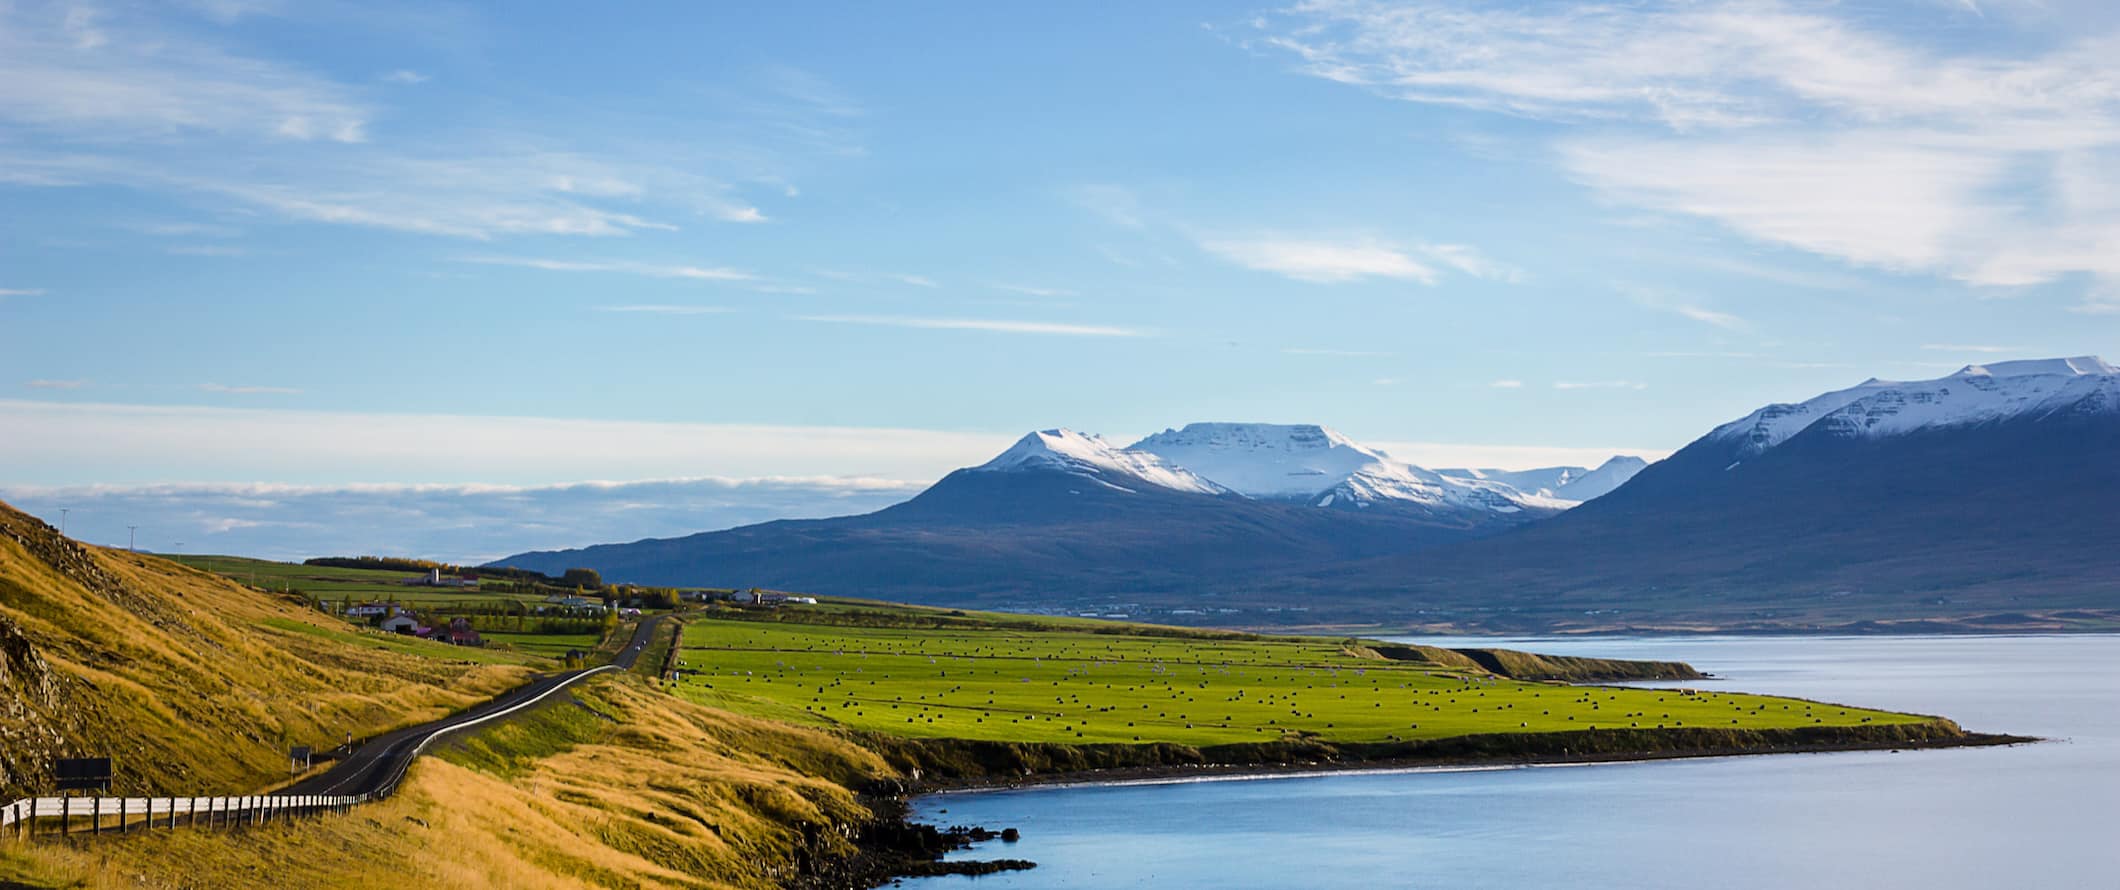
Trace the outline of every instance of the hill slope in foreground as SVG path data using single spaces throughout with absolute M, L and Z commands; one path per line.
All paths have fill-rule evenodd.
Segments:
M 517 718 L 447 742 L 417 764 L 396 796 L 345 815 L 236 832 L 180 830 L 0 843 L 0 881 L 40 887 L 221 887 L 269 879 L 279 887 L 402 887 L 865 886 L 936 853 L 936 834 L 899 823 L 898 794 L 942 784 L 1037 780 L 1094 769 L 1203 770 L 1217 763 L 1249 766 L 1622 758 L 1979 742 L 1943 719 L 1757 696 L 1557 685 L 1537 678 L 1689 678 L 1683 664 L 1572 659 L 1346 640 L 1257 636 L 833 601 L 812 608 L 718 608 L 689 616 L 678 658 L 689 668 L 677 684 L 606 673 Z M 134 794 L 255 793 L 276 777 L 283 738 L 301 742 L 357 716 L 373 730 L 429 717 L 513 682 L 535 664 L 502 652 L 470 652 L 370 635 L 264 593 L 151 557 L 75 545 L 34 520 L 0 509 L 0 615 L 8 639 L 0 707 L 8 715 L 9 795 L 42 783 L 45 756 L 117 753 L 123 790 Z

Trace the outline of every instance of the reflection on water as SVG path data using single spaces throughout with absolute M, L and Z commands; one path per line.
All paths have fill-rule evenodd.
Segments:
M 918 819 L 1023 829 L 1017 845 L 992 844 L 960 856 L 1029 858 L 1041 865 L 1028 873 L 905 881 L 906 887 L 941 888 L 976 881 L 980 889 L 1094 887 L 1775 888 L 1797 887 L 2120 888 L 2120 676 L 2120 635 L 2054 637 L 1837 637 L 1533 639 L 1460 641 L 1562 654 L 1683 660 L 1720 677 L 1719 687 L 1945 715 L 1970 729 L 2046 736 L 2056 741 L 2009 748 L 1791 755 L 1491 771 L 1407 772 L 937 795 L 915 802 Z

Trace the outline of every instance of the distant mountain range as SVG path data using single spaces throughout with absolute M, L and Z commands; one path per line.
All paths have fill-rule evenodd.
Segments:
M 1265 574 L 1386 555 L 1502 531 L 1576 506 L 1569 480 L 1596 475 L 1575 466 L 1533 472 L 1540 480 L 1562 480 L 1534 494 L 1474 474 L 1446 475 L 1401 462 L 1322 426 L 1214 423 L 1164 431 L 1124 449 L 1095 436 L 1059 429 L 1031 433 L 988 463 L 956 471 L 908 502 L 862 516 L 771 523 L 681 537 L 512 556 L 497 563 L 535 569 L 595 568 L 608 578 L 642 583 L 756 585 L 942 602 L 1014 605 L 1051 597 L 1068 600 L 1152 593 L 1183 596 L 1209 585 L 1236 585 Z M 1641 464 L 1618 458 L 1598 470 L 1607 478 L 1629 474 Z
M 1380 622 L 1494 630 L 1643 627 L 1812 627 L 1921 618 L 1992 627 L 2120 626 L 2120 371 L 2089 357 L 1974 365 L 1938 380 L 1872 381 L 1797 403 L 1770 405 L 1715 429 L 1656 465 L 1619 457 L 1597 468 L 1424 470 L 1318 426 L 1206 423 L 1158 433 L 1125 448 L 1063 429 L 1031 434 L 989 463 L 955 472 L 912 500 L 865 516 L 752 526 L 679 538 L 518 555 L 499 562 L 548 572 L 583 566 L 638 583 L 751 585 L 1044 611 L 1117 609 L 1141 616 L 1247 624 Z

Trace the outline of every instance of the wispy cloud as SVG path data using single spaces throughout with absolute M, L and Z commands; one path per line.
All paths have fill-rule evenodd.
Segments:
M 224 245 L 180 245 L 167 248 L 165 252 L 172 255 L 187 256 L 232 258 L 246 256 L 249 252 L 246 248 Z
M 849 476 L 931 481 L 955 468 L 982 462 L 1012 444 L 1021 432 L 984 433 L 896 428 L 624 421 L 583 418 L 314 411 L 282 409 L 0 400 L 0 460 L 13 484 L 139 483 L 182 479 L 235 482 L 270 479 L 326 485 L 384 478 L 417 482 L 502 482 L 519 484 L 604 477 L 614 465 L 645 477 L 682 478 L 708 466 L 734 477 Z
M 1647 388 L 1647 384 L 1639 382 L 1622 380 L 1606 380 L 1602 381 L 1558 381 L 1553 384 L 1554 389 L 1563 391 L 1604 389 L 1619 390 L 1641 390 Z
M 910 274 L 895 274 L 890 277 L 900 282 L 908 285 L 927 288 L 934 288 L 940 286 L 935 280 L 926 276 Z
M 1499 379 L 1488 384 L 1489 388 L 1502 389 L 1520 389 L 1524 387 L 1523 381 L 1512 379 Z
M 990 285 L 996 289 L 1041 298 L 1057 298 L 1079 296 L 1078 291 L 1062 288 L 1032 286 L 1019 284 L 998 283 Z
M 1021 320 L 945 318 L 872 315 L 820 314 L 795 316 L 796 320 L 812 322 L 946 330 L 962 330 L 1041 335 L 1132 338 L 1154 336 L 1151 331 L 1128 327 Z
M 1357 0 L 1313 0 L 1261 20 L 1253 47 L 1290 54 L 1306 73 L 1402 100 L 1531 117 L 1578 128 L 1555 146 L 1567 173 L 1609 200 L 1659 212 L 1712 220 L 1745 237 L 1891 271 L 1943 275 L 1978 286 L 2017 287 L 2088 274 L 2108 287 L 2120 279 L 2120 192 L 2111 173 L 2120 150 L 2120 82 L 2110 76 L 2115 35 L 2095 29 L 2001 52 L 1955 40 L 1928 39 L 1924 27 L 1889 33 L 1848 5 L 1662 0 L 1625 4 L 1490 5 L 1460 0 L 1425 0 L 1388 4 Z
M 0 27 L 0 124 L 10 135 L 0 146 L 0 182 L 37 186 L 99 185 L 139 189 L 262 219 L 365 227 L 458 238 L 486 239 L 531 234 L 607 237 L 674 229 L 680 220 L 762 223 L 769 214 L 743 193 L 756 186 L 791 193 L 790 168 L 822 153 L 847 154 L 846 139 L 808 124 L 839 114 L 784 90 L 770 103 L 708 102 L 676 124 L 666 119 L 650 132 L 627 131 L 623 111 L 576 108 L 567 119 L 541 115 L 543 133 L 494 119 L 451 119 L 440 128 L 386 105 L 405 96 L 379 85 L 415 83 L 426 75 L 407 69 L 350 80 L 339 80 L 310 65 L 240 48 L 237 29 L 201 27 L 172 4 L 124 4 L 82 13 L 86 6 L 9 6 Z M 370 132 L 378 119 L 393 122 L 387 139 Z
M 1435 270 L 1414 258 L 1405 250 L 1371 238 L 1340 241 L 1269 237 L 1246 239 L 1210 239 L 1199 242 L 1204 250 L 1245 268 L 1274 273 L 1295 280 L 1316 283 L 1343 283 L 1375 278 L 1411 281 L 1422 284 L 1434 284 L 1437 279 Z
M 1396 355 L 1396 353 L 1385 351 L 1357 350 L 1329 348 L 1309 348 L 1293 347 L 1280 350 L 1283 354 L 1303 356 L 1347 357 L 1386 357 Z
M 608 305 L 595 307 L 597 311 L 619 313 L 661 314 L 666 315 L 699 315 L 728 313 L 734 310 L 727 307 L 665 304 L 630 304 L 626 305 Z
M 1921 345 L 1923 350 L 1962 353 L 1996 354 L 2019 353 L 2028 351 L 2023 347 L 2017 346 L 1970 344 L 1952 344 L 1937 343 Z
M 80 6 L 10 9 L 0 28 L 0 81 L 10 85 L 0 92 L 0 119 L 40 130 L 107 141 L 167 138 L 188 133 L 231 134 L 253 139 L 355 143 L 363 141 L 374 111 L 346 87 L 291 67 L 241 55 L 144 26 L 129 17 L 112 18 Z
M 1375 278 L 1411 281 L 1428 285 L 1436 284 L 1443 269 L 1482 279 L 1519 284 L 1529 277 L 1523 271 L 1493 259 L 1470 245 L 1397 242 L 1368 236 L 1330 237 L 1270 235 L 1258 237 L 1204 237 L 1196 239 L 1200 249 L 1240 266 L 1312 283 L 1345 283 Z
M 33 379 L 23 383 L 26 387 L 34 389 L 57 390 L 76 390 L 90 386 L 89 381 L 80 379 Z
M 473 256 L 458 258 L 462 262 L 487 265 L 510 266 L 548 271 L 620 273 L 656 278 L 684 279 L 707 281 L 744 282 L 756 280 L 757 276 L 745 271 L 728 267 L 673 264 L 651 264 L 626 261 L 591 261 L 530 257 L 494 256 Z
M 1148 223 L 1148 213 L 1142 201 L 1134 191 L 1123 186 L 1108 184 L 1083 184 L 1066 189 L 1063 194 L 1069 202 L 1112 223 L 1129 228 L 1144 228 Z
M 1750 322 L 1733 314 L 1708 309 L 1692 305 L 1678 305 L 1671 307 L 1673 311 L 1687 318 L 1727 330 L 1742 330 L 1750 327 Z
M 2120 297 L 2100 295 L 2092 295 L 2073 306 L 2069 307 L 2069 311 L 2080 314 L 2103 315 L 2113 315 L 2120 314 Z
M 1752 326 L 1750 321 L 1734 314 L 1704 307 L 1692 302 L 1686 297 L 1657 288 L 1622 282 L 1614 286 L 1637 305 L 1656 310 L 1672 313 L 1691 320 L 1727 330 L 1748 330 Z
M 212 393 L 244 395 L 289 395 L 300 394 L 302 389 L 280 386 L 250 385 L 229 385 L 209 382 L 197 385 L 199 390 Z
M 34 296 L 43 296 L 46 292 L 43 288 L 0 288 L 0 298 L 9 297 Z
M 155 550 L 182 539 L 188 552 L 230 553 L 289 561 L 313 556 L 374 553 L 478 563 L 525 550 L 569 547 L 609 541 L 674 536 L 777 519 L 812 518 L 868 512 L 911 497 L 926 483 L 891 479 L 819 476 L 740 478 L 717 477 L 534 485 L 446 484 L 283 485 L 279 484 L 154 484 L 0 488 L 0 495 L 21 509 L 56 520 L 62 507 L 69 511 L 69 532 L 92 542 L 125 544 L 128 525 L 138 525 L 141 546 Z
M 420 72 L 408 69 L 397 69 L 382 75 L 380 79 L 387 83 L 402 85 L 415 85 L 427 82 L 431 77 Z
M 1372 442 L 1392 456 L 1421 466 L 1439 468 L 1450 467 L 1514 469 L 1560 466 L 1596 466 L 1616 455 L 1631 455 L 1654 461 L 1669 455 L 1669 449 L 1630 447 L 1560 446 L 1393 441 Z

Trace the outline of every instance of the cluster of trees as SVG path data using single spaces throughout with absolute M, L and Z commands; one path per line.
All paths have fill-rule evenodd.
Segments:
M 356 557 L 318 557 L 305 560 L 304 565 L 323 567 L 399 571 L 423 574 L 436 569 L 449 573 L 462 573 L 463 567 L 427 560 L 395 557 L 360 556 Z

